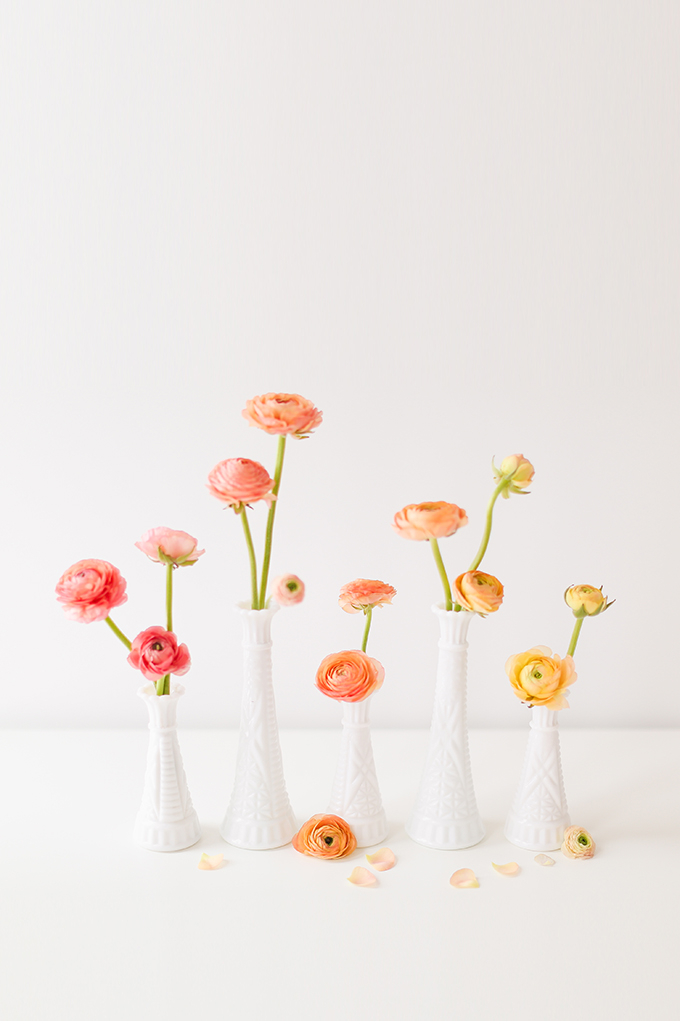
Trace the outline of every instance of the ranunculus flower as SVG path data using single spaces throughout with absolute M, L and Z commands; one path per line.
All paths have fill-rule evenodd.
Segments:
M 390 585 L 377 580 L 369 580 L 360 578 L 348 583 L 341 588 L 339 595 L 339 605 L 345 612 L 352 613 L 361 612 L 376 606 L 390 604 L 397 591 Z
M 572 825 L 565 830 L 561 849 L 565 856 L 572 859 L 583 858 L 585 859 L 593 857 L 596 847 L 594 840 L 588 831 L 578 826 Z
M 231 458 L 218 463 L 209 474 L 207 487 L 213 496 L 238 510 L 244 504 L 250 504 L 263 499 L 270 506 L 275 497 L 271 491 L 275 482 L 260 463 L 246 458 Z
M 70 567 L 60 578 L 55 589 L 58 601 L 63 604 L 64 611 L 68 619 L 84 623 L 88 623 L 104 620 L 113 608 L 121 605 L 127 601 L 126 582 L 116 567 L 104 560 L 86 559 L 78 562 Z
M 428 540 L 432 538 L 440 538 L 449 536 L 468 523 L 466 512 L 454 504 L 443 502 L 426 502 L 419 504 L 408 505 L 395 514 L 393 525 L 398 534 L 405 538 L 415 540 Z
M 499 469 L 492 460 L 492 465 L 494 473 L 494 478 L 497 483 L 505 476 L 511 475 L 511 482 L 503 491 L 502 496 L 507 499 L 511 493 L 522 493 L 531 483 L 536 472 L 531 462 L 521 454 L 516 454 L 504 458 Z
M 292 574 L 288 574 L 273 578 L 271 594 L 275 602 L 282 606 L 288 606 L 295 605 L 303 601 L 305 593 L 305 586 L 301 579 L 297 576 Z
M 466 610 L 477 613 L 483 616 L 498 610 L 502 602 L 504 590 L 500 581 L 493 576 L 479 571 L 469 571 L 456 578 L 453 588 L 454 599 Z
M 186 532 L 161 526 L 147 531 L 135 545 L 153 561 L 182 566 L 189 566 L 194 564 L 206 550 L 197 550 L 197 540 Z
M 127 658 L 129 664 L 134 668 L 140 670 L 146 679 L 155 682 L 161 677 L 168 674 L 184 675 L 188 672 L 191 662 L 189 651 L 185 644 L 178 645 L 176 634 L 158 626 L 152 626 L 137 635 L 131 645 L 131 650 Z
M 550 709 L 558 710 L 569 706 L 563 693 L 577 678 L 572 657 L 568 655 L 562 659 L 547 647 L 537 646 L 523 653 L 514 655 L 507 660 L 505 668 L 516 695 L 524 702 L 531 706 L 540 705 Z
M 603 594 L 602 590 L 589 585 L 577 585 L 567 589 L 564 595 L 565 601 L 572 610 L 575 617 L 580 618 L 587 616 L 595 616 L 607 609 L 611 604 Z
M 292 434 L 299 438 L 307 436 L 322 423 L 322 413 L 307 399 L 297 394 L 275 393 L 267 393 L 247 401 L 242 414 L 251 426 L 255 426 L 270 434 L 279 435 Z
M 330 859 L 344 857 L 352 853 L 356 847 L 356 839 L 348 823 L 339 816 L 318 814 L 309 819 L 294 836 L 292 840 L 293 847 L 299 852 L 311 856 Z
M 323 694 L 340 701 L 353 702 L 362 701 L 382 686 L 385 672 L 381 663 L 359 650 L 350 650 L 331 654 L 323 659 L 316 673 L 316 686 Z

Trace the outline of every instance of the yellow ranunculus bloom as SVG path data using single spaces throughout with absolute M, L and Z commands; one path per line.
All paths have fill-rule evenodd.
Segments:
M 587 616 L 594 616 L 604 611 L 611 604 L 607 602 L 607 598 L 603 595 L 602 590 L 590 585 L 579 585 L 568 588 L 565 592 L 564 597 L 565 601 L 578 619 Z
M 525 652 L 511 656 L 506 663 L 506 671 L 516 695 L 529 706 L 540 705 L 550 709 L 557 710 L 568 707 L 564 692 L 577 678 L 572 657 L 568 655 L 562 659 L 545 646 L 536 646 Z
M 532 463 L 521 454 L 516 454 L 504 458 L 499 469 L 492 460 L 494 478 L 497 483 L 504 477 L 511 476 L 510 484 L 503 490 L 503 498 L 509 498 L 510 493 L 522 493 L 532 482 L 535 472 Z

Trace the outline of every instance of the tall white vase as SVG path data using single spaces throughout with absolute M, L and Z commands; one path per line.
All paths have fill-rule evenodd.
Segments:
M 284 778 L 272 681 L 271 620 L 280 607 L 274 603 L 264 610 L 252 610 L 245 604 L 237 607 L 243 627 L 243 658 L 244 670 L 240 733 L 235 781 L 230 803 L 220 831 L 226 841 L 236 846 L 255 850 L 276 848 L 290 842 L 296 830 L 295 820 L 289 801 Z
M 138 689 L 137 693 L 147 706 L 150 732 L 144 791 L 134 830 L 134 840 L 144 848 L 155 851 L 176 851 L 190 846 L 197 842 L 201 835 L 200 825 L 189 793 L 177 736 L 176 717 L 178 700 L 185 692 L 184 686 L 172 680 L 170 695 L 156 696 L 155 685 L 150 682 Z
M 369 846 L 383 841 L 389 832 L 383 807 L 374 763 L 369 720 L 370 697 L 358 702 L 343 702 L 343 729 L 340 753 L 328 811 L 343 818 L 352 828 L 359 847 Z
M 405 829 L 412 839 L 426 846 L 439 849 L 457 849 L 471 846 L 482 840 L 485 834 L 477 808 L 472 778 L 469 753 L 466 708 L 467 654 L 467 632 L 474 613 L 447 611 L 441 606 L 432 606 L 440 626 L 439 651 L 433 717 L 425 767 L 413 813 Z
M 564 829 L 570 825 L 562 773 L 558 725 L 559 712 L 535 705 L 531 711 L 530 735 L 518 789 L 505 826 L 505 835 L 510 842 L 524 849 L 546 851 L 559 848 L 562 842 Z

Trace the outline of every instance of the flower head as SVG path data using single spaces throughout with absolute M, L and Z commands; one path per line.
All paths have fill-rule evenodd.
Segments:
M 297 394 L 277 393 L 267 393 L 247 401 L 242 415 L 250 424 L 274 435 L 292 435 L 303 439 L 322 423 L 322 413 L 307 399 Z
M 301 579 L 297 576 L 292 574 L 288 574 L 273 578 L 271 594 L 275 602 L 282 606 L 288 606 L 295 605 L 303 601 L 305 593 L 305 586 Z
M 508 486 L 504 489 L 502 494 L 504 498 L 508 499 L 511 493 L 523 493 L 531 483 L 536 472 L 531 462 L 521 454 L 515 454 L 504 458 L 498 469 L 492 459 L 492 466 L 496 483 L 500 483 L 503 478 L 511 478 Z
M 197 540 L 186 532 L 161 526 L 147 531 L 135 545 L 153 561 L 178 566 L 192 566 L 206 550 L 197 550 Z
M 78 622 L 87 623 L 104 620 L 113 608 L 123 604 L 127 601 L 126 582 L 116 567 L 104 560 L 88 559 L 77 562 L 66 570 L 59 580 L 55 589 L 58 601 L 62 603 L 67 618 Z
M 593 857 L 596 847 L 594 840 L 588 831 L 578 826 L 572 825 L 565 830 L 561 848 L 564 855 L 569 858 L 576 859 L 580 858 L 585 859 Z
M 529 706 L 540 705 L 550 709 L 557 710 L 568 707 L 564 692 L 577 678 L 572 657 L 568 655 L 562 659 L 547 647 L 537 646 L 523 653 L 514 655 L 507 660 L 505 668 L 516 695 Z
M 243 506 L 263 499 L 269 507 L 276 498 L 272 492 L 274 481 L 260 463 L 246 458 L 231 458 L 218 463 L 209 474 L 207 488 L 212 495 L 232 507 L 238 512 Z
M 390 585 L 377 580 L 357 579 L 341 587 L 339 595 L 339 605 L 345 612 L 352 613 L 365 612 L 369 609 L 377 606 L 390 604 L 397 591 Z
M 606 610 L 615 600 L 610 601 L 602 594 L 602 587 L 598 588 L 588 585 L 579 585 L 568 588 L 563 597 L 577 619 L 587 616 L 595 616 Z
M 316 686 L 324 694 L 339 701 L 352 702 L 363 701 L 382 686 L 384 678 L 384 668 L 379 662 L 360 650 L 348 650 L 328 655 L 322 661 L 316 673 Z
M 466 610 L 477 613 L 483 616 L 496 611 L 500 608 L 503 598 L 504 591 L 503 586 L 498 579 L 491 575 L 478 571 L 469 571 L 457 577 L 454 583 L 454 599 Z
M 440 501 L 408 505 L 396 513 L 393 522 L 393 527 L 399 535 L 405 538 L 419 541 L 440 538 L 449 536 L 468 523 L 467 513 L 456 505 Z
M 168 674 L 184 675 L 188 672 L 191 662 L 188 647 L 184 644 L 179 645 L 175 634 L 159 626 L 152 626 L 137 635 L 133 641 L 127 660 L 132 667 L 140 670 L 146 679 L 155 682 L 161 677 Z
M 292 842 L 293 846 L 298 852 L 311 856 L 328 859 L 341 858 L 350 854 L 356 849 L 356 839 L 348 823 L 339 816 L 318 814 L 309 819 L 294 836 Z

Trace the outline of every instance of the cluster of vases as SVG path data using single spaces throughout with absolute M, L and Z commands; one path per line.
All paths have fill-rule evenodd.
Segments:
M 272 683 L 271 624 L 278 607 L 273 603 L 266 609 L 237 608 L 243 625 L 243 659 L 244 669 L 239 746 L 233 792 L 220 832 L 228 844 L 255 850 L 272 849 L 290 843 L 297 827 L 285 784 Z M 435 849 L 461 849 L 478 843 L 486 835 L 476 804 L 469 753 L 466 712 L 468 629 L 474 614 L 433 607 L 440 629 L 434 709 L 425 767 L 413 811 L 405 830 L 414 841 Z M 150 737 L 144 793 L 134 832 L 137 844 L 154 851 L 173 851 L 192 846 L 202 835 L 186 782 L 176 731 L 177 703 L 185 688 L 174 680 L 169 695 L 157 696 L 152 683 L 138 689 L 148 708 Z M 506 838 L 519 847 L 539 851 L 556 850 L 569 823 L 562 776 L 556 712 L 536 705 L 533 709 L 528 746 L 519 785 L 505 827 Z M 343 732 L 341 750 L 328 812 L 341 817 L 351 826 L 359 847 L 382 843 L 388 831 L 373 758 L 369 719 L 370 697 L 361 702 L 343 702 Z

